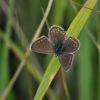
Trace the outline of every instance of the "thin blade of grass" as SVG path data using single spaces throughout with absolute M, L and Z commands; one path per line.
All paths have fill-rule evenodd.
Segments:
M 100 50 L 99 48 L 98 50 L 98 94 L 95 96 L 97 96 L 97 100 L 100 100 Z M 100 26 L 99 28 L 100 24 L 100 16 L 97 16 L 97 20 L 96 21 L 97 25 L 96 29 L 97 27 L 97 39 L 98 47 L 100 48 Z M 100 5 L 97 7 L 100 8 Z
M 82 45 L 79 52 L 80 53 L 79 60 L 77 61 L 79 61 L 78 76 L 78 81 L 79 89 L 78 87 L 79 91 L 79 100 L 92 100 L 92 95 L 91 97 L 92 93 L 92 86 L 93 82 L 92 78 L 93 80 L 92 65 L 93 65 L 92 61 L 92 57 L 91 56 L 93 52 L 92 53 L 93 47 L 93 46 L 91 42 L 92 42 L 89 38 L 87 34 L 82 33 L 80 38 L 81 42 L 81 46 Z
M 50 61 L 49 66 L 48 66 L 43 78 L 41 82 L 34 98 L 34 100 L 37 100 L 42 99 L 50 85 L 50 84 L 52 81 L 54 77 L 58 71 L 60 67 L 58 60 L 53 56 L 52 60 Z M 69 34 L 67 34 L 68 36 L 79 37 L 77 36 L 81 33 L 80 32 L 84 26 L 87 21 L 87 20 L 89 17 L 92 11 L 88 9 L 82 8 L 73 21 L 69 28 L 67 32 Z M 84 6 L 86 6 L 93 9 L 96 4 L 97 0 L 87 0 Z
M 35 64 L 30 61 L 30 58 L 27 62 L 27 66 L 26 67 L 29 72 L 36 81 L 39 82 L 42 80 L 42 76 L 44 76 L 42 74 L 38 69 Z M 22 50 L 11 40 L 9 38 L 9 40 L 7 44 L 7 45 L 12 51 L 16 56 L 17 57 L 21 60 L 24 58 L 24 54 Z M 51 88 L 50 90 L 49 88 L 48 95 L 50 98 L 54 97 L 52 98 L 57 98 L 56 94 L 54 92 Z M 3 39 L 5 42 L 5 36 L 3 32 L 1 30 L 0 33 L 0 39 Z M 1 99 L 0 98 L 0 100 L 1 100 Z M 59 99 L 57 99 L 57 100 L 58 100 Z
M 87 21 L 92 11 L 92 10 L 84 8 L 84 6 L 90 8 L 92 8 L 93 9 L 96 4 L 97 0 L 87 0 L 87 1 L 80 11 L 79 14 L 78 13 L 74 20 L 71 24 L 67 32 L 68 34 L 66 35 L 70 36 L 79 37 L 77 36 L 81 33 L 80 32 Z
M 94 51 L 93 53 L 94 47 L 93 49 L 94 45 L 93 47 L 92 42 L 98 49 L 99 50 L 98 44 L 97 43 L 95 39 L 90 30 L 86 27 L 85 26 L 85 31 L 82 32 L 82 35 L 80 39 L 81 41 L 81 45 L 83 46 L 81 46 L 79 54 L 80 54 L 78 61 L 79 65 L 78 70 L 78 88 L 79 86 L 78 91 L 79 89 L 78 95 L 79 93 L 78 98 L 80 100 L 89 100 L 94 99 L 90 96 L 93 95 L 95 96 L 93 96 L 96 100 L 97 98 L 97 92 L 93 93 L 92 90 L 96 91 L 98 91 L 94 89 L 92 85 L 93 85 L 94 82 L 93 81 L 93 77 L 97 76 L 95 73 L 95 71 L 94 72 L 93 74 L 92 71 L 93 70 L 94 70 L 96 69 L 95 68 L 93 69 L 93 66 L 97 65 L 95 63 L 94 65 L 92 64 L 96 61 L 92 62 L 91 62 L 93 58 L 94 58 L 95 61 L 95 57 L 93 57 L 92 59 L 91 55 L 95 56 L 93 55 Z M 76 6 L 78 3 L 78 6 L 82 6 L 81 7 L 84 5 L 80 5 L 79 3 L 72 1 L 72 5 L 74 6 L 73 8 L 76 13 L 77 9 Z M 95 9 L 91 9 L 91 7 L 90 10 L 95 11 L 97 10 Z M 91 23 L 88 24 L 89 27 L 89 25 L 92 26 Z M 94 27 L 91 27 L 91 29 L 94 29 Z M 84 6 L 87 9 L 89 9 L 89 8 Z M 95 26 L 94 24 L 96 23 L 97 25 L 96 21 L 93 25 Z M 96 81 L 96 77 L 94 81 L 97 82 Z M 90 21 L 91 22 L 93 23 L 94 22 Z M 95 15 L 95 17 L 94 20 L 96 17 Z M 83 34 L 86 33 L 88 34 Z M 95 74 L 95 76 L 93 75 Z M 85 48 L 87 49 L 84 49 Z M 95 54 L 96 56 L 96 53 Z M 96 86 L 95 87 L 96 89 Z
M 36 31 L 35 35 L 32 39 L 28 47 L 24 56 L 24 58 L 19 65 L 16 72 L 15 73 L 13 77 L 6 88 L 3 92 L 1 96 L 4 100 L 6 98 L 8 94 L 15 82 L 23 68 L 26 63 L 29 56 L 31 52 L 31 46 L 35 39 L 36 40 L 40 34 L 44 24 L 48 15 L 53 2 L 53 0 L 50 0 L 48 3 L 48 5 L 44 15 L 45 15 L 42 20 L 40 24 L 39 25 L 38 29 Z
M 59 3 L 58 0 L 55 0 L 55 5 L 53 11 L 53 19 L 51 19 L 51 23 L 55 24 L 56 25 L 61 25 L 62 23 L 63 18 L 64 20 L 64 16 L 62 16 L 64 12 L 67 5 L 67 4 L 66 0 L 59 0 Z M 59 8 L 59 12 L 58 10 Z
M 100 100 L 100 52 L 98 51 L 99 54 L 98 61 L 99 72 L 97 73 L 99 73 L 98 78 L 98 86 L 99 84 L 98 89 L 98 100 Z M 100 45 L 100 34 L 98 34 L 98 41 Z
M 9 62 L 8 64 L 9 60 L 9 48 L 7 47 L 5 42 L 3 42 L 2 44 L 1 42 L 0 52 L 1 50 L 0 55 L 1 55 L 0 58 L 0 71 L 1 69 L 0 76 L 0 81 L 1 79 L 0 84 L 0 94 L 2 92 L 8 83 L 9 81 L 10 76 L 9 69 Z M 7 12 L 7 19 L 6 26 L 6 30 L 5 35 L 6 33 L 5 38 L 6 36 L 6 41 L 10 38 L 11 34 L 12 20 L 13 12 L 15 1 L 16 0 L 9 0 L 9 6 Z M 10 94 L 7 99 L 10 100 L 13 98 L 14 100 L 13 95 L 14 94 Z
M 47 71 L 46 71 L 42 81 L 40 84 L 40 85 L 36 94 L 34 100 L 42 100 L 42 99 L 46 92 L 48 88 L 54 77 L 58 71 L 60 67 L 59 64 L 58 60 L 56 59 L 58 58 L 53 57 L 48 66 Z M 45 78 L 45 83 L 44 81 Z M 56 63 L 55 64 L 55 62 L 56 62 Z

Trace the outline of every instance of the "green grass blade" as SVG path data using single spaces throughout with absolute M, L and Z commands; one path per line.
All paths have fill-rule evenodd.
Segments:
M 62 23 L 63 18 L 64 20 L 64 16 L 61 15 L 63 15 L 67 4 L 66 0 L 59 0 L 59 3 L 58 0 L 55 0 L 55 5 L 53 11 L 53 20 L 52 18 L 51 23 L 55 24 L 56 25 L 61 25 Z M 59 12 L 58 10 L 59 8 Z
M 58 58 L 53 57 L 51 61 L 50 62 L 49 66 L 48 66 L 43 78 L 41 83 L 40 84 L 35 96 L 34 100 L 38 100 L 42 99 L 46 92 L 49 87 L 49 86 L 52 81 L 54 77 L 58 71 L 60 67 L 59 65 L 60 65 L 57 59 Z M 87 21 L 87 20 L 89 17 L 92 11 L 88 9 L 82 8 L 73 21 L 69 28 L 67 32 L 68 34 L 66 35 L 70 36 L 79 37 L 77 36 L 81 33 L 80 32 L 84 26 Z M 85 6 L 86 6 L 93 9 L 97 1 L 98 0 L 87 0 L 86 4 L 85 2 Z
M 36 78 L 36 81 L 40 82 L 40 81 L 42 77 L 42 73 L 37 69 L 35 64 L 31 63 L 31 62 L 29 59 L 27 62 L 27 68 L 30 73 L 31 73 L 34 78 L 35 80 Z M 11 50 L 16 56 L 17 58 L 18 56 L 19 60 L 22 60 L 24 57 L 24 53 L 13 41 L 9 39 L 7 45 L 7 47 L 11 49 Z M 0 39 L 5 40 L 3 41 L 7 41 L 5 39 L 5 36 L 3 32 L 0 32 Z
M 80 54 L 78 62 L 79 61 L 78 75 L 79 89 L 79 100 L 92 100 L 92 95 L 91 97 L 92 93 L 92 86 L 93 82 L 92 78 L 93 80 L 92 66 L 93 68 L 92 64 L 93 66 L 92 59 L 91 55 L 93 54 L 92 49 L 93 51 L 93 46 L 91 42 L 92 42 L 89 38 L 87 34 L 82 33 L 81 36 L 81 38 L 79 38 L 83 41 L 81 41 L 81 45 L 82 45 L 79 52 Z
M 98 89 L 98 100 L 100 100 L 100 52 L 98 50 L 99 55 L 98 59 L 98 63 L 99 65 L 98 64 L 99 69 L 98 82 L 98 86 L 99 84 Z M 98 41 L 100 45 L 100 35 L 98 33 Z
M 51 61 L 50 60 L 50 64 L 49 64 L 46 72 L 43 78 L 44 79 L 46 79 L 44 83 L 43 79 L 42 82 L 41 82 L 38 90 L 38 94 L 36 95 L 34 100 L 41 100 L 45 94 L 49 86 L 57 72 L 58 72 L 59 68 L 60 68 L 59 63 L 57 59 L 58 58 L 53 57 Z M 56 63 L 55 64 L 55 62 L 56 62 Z
M 100 50 L 98 50 L 98 89 L 97 100 L 100 100 Z M 100 16 L 98 14 L 96 22 L 97 26 L 96 25 L 97 29 L 97 41 L 99 45 L 100 48 L 100 27 L 99 29 L 100 23 Z M 100 8 L 100 5 L 98 3 L 99 7 L 97 8 Z
M 9 48 L 7 47 L 5 42 L 3 43 L 1 43 L 0 52 L 0 56 L 1 54 L 0 59 L 0 71 L 1 69 L 0 76 L 0 81 L 1 79 L 0 86 L 0 93 L 3 91 L 8 82 L 10 76 L 9 71 L 9 62 L 8 64 L 9 60 Z M 6 29 L 6 33 L 5 31 L 6 35 L 4 36 L 6 36 L 6 40 L 8 40 L 10 38 L 11 34 L 12 21 L 13 11 L 15 0 L 9 0 L 9 7 L 7 12 L 7 16 Z M 9 98 L 6 98 L 11 100 L 12 96 L 10 95 L 9 94 Z
M 76 18 L 74 20 L 71 24 L 67 32 L 69 37 L 70 36 L 78 37 L 78 35 L 79 35 L 81 31 L 88 19 L 92 11 L 92 10 L 84 8 L 84 6 L 89 8 L 93 9 L 96 4 L 97 0 L 87 0 L 87 1 L 83 7 L 80 11 L 79 14 L 77 14 Z

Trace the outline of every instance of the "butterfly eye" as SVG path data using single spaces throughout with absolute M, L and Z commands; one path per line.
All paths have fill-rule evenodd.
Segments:
M 63 39 L 66 33 L 65 33 L 64 29 L 58 26 L 55 25 L 51 26 L 51 27 L 49 31 L 48 36 L 53 43 L 56 44 L 62 39 Z
M 42 53 L 45 54 L 49 54 L 54 53 L 53 45 L 52 44 L 46 36 L 43 36 L 41 37 L 33 43 L 31 47 L 34 52 Z

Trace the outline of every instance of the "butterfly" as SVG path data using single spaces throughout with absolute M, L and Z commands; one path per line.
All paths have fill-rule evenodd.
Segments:
M 39 53 L 47 54 L 51 54 L 55 53 L 57 55 L 61 65 L 64 69 L 66 71 L 67 71 L 71 68 L 74 56 L 74 54 L 78 49 L 79 51 L 80 44 L 79 40 L 73 37 L 66 38 L 68 37 L 64 36 L 66 35 L 66 33 L 63 28 L 59 26 L 58 26 L 55 25 L 51 26 L 48 33 L 48 37 L 44 36 L 42 36 L 35 41 L 32 45 L 31 47 L 32 51 Z

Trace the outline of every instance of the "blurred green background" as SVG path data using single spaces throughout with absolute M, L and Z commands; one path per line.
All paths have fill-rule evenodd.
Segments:
M 62 75 L 60 69 L 53 81 L 44 98 L 44 100 L 67 100 L 67 99 L 64 87 L 63 78 L 64 76 L 64 80 L 67 87 L 70 99 L 68 100 L 100 100 L 100 10 L 99 12 L 100 6 L 100 2 L 99 0 L 94 9 L 89 9 L 93 11 L 83 30 L 81 32 L 78 39 L 80 40 L 80 50 L 76 53 L 72 69 L 68 72 L 63 71 L 63 77 Z M 24 57 L 24 55 L 29 44 L 43 17 L 43 10 L 45 11 L 49 0 L 0 0 L 0 95 L 2 96 L 3 93 L 11 79 L 15 73 L 21 61 Z M 46 70 L 46 68 L 51 58 L 51 56 L 47 55 L 39 54 L 31 52 L 27 62 L 21 72 L 15 83 L 8 95 L 7 94 L 6 100 L 32 100 L 34 97 L 40 82 Z M 45 23 L 41 32 L 41 35 L 48 35 L 48 25 L 49 23 L 49 26 L 54 25 L 58 25 L 62 27 L 63 27 L 66 31 L 72 21 L 82 7 L 83 3 L 84 5 L 85 0 L 73 0 L 75 1 L 69 0 L 54 0 L 48 17 L 47 19 L 47 23 Z M 88 9 L 90 8 L 86 8 L 84 9 Z M 1 97 L 0 100 L 2 100 Z

